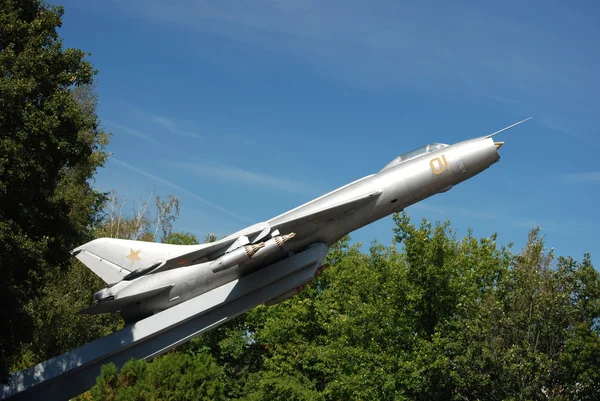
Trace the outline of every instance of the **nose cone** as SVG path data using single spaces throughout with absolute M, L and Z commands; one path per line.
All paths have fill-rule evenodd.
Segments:
M 460 144 L 460 157 L 466 168 L 466 175 L 461 176 L 462 179 L 470 178 L 480 173 L 499 160 L 500 156 L 498 150 L 503 144 L 503 142 L 494 142 L 492 138 L 478 138 L 473 140 L 464 142 Z

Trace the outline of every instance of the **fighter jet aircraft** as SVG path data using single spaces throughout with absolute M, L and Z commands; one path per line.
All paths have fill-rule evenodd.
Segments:
M 176 245 L 108 238 L 96 239 L 72 250 L 76 257 L 109 285 L 94 295 L 96 303 L 81 312 L 86 313 L 119 312 L 127 322 L 134 322 L 264 269 L 270 274 L 257 275 L 238 291 L 260 291 L 260 287 L 295 273 L 294 280 L 282 280 L 280 295 L 268 301 L 267 305 L 276 304 L 296 294 L 324 268 L 323 263 L 328 248 L 346 234 L 436 194 L 446 192 L 458 184 L 482 172 L 501 159 L 498 150 L 505 142 L 495 142 L 492 137 L 530 119 L 529 117 L 492 134 L 449 145 L 440 143 L 430 144 L 396 157 L 380 171 L 357 180 L 267 221 L 253 225 L 215 242 L 197 245 Z

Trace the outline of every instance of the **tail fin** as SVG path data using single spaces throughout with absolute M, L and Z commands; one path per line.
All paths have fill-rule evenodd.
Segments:
M 167 260 L 193 250 L 199 246 L 172 245 L 159 243 L 108 238 L 100 238 L 87 243 L 73 250 L 75 256 L 106 283 L 111 284 L 121 281 L 124 277 L 133 271 L 161 260 Z

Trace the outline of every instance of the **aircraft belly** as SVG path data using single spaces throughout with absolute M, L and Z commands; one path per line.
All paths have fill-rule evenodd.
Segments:
M 282 260 L 289 256 L 287 251 L 281 250 L 258 261 L 235 266 L 217 273 L 212 272 L 207 266 L 208 264 L 188 266 L 178 269 L 155 274 L 156 277 L 145 277 L 149 283 L 144 284 L 144 288 L 151 285 L 159 286 L 165 283 L 173 283 L 172 289 L 159 296 L 152 297 L 123 308 L 120 313 L 127 321 L 134 321 L 169 308 L 179 303 L 186 301 L 211 290 Z
M 195 276 L 191 275 L 189 267 L 179 269 L 183 271 L 176 276 L 170 274 L 169 278 L 174 284 L 171 290 L 128 306 L 119 312 L 127 322 L 133 322 L 169 308 L 179 303 L 184 302 L 242 277 L 248 276 L 252 273 L 282 261 L 289 257 L 288 252 L 282 251 L 261 260 L 255 264 L 246 264 L 217 273 L 210 271 Z M 163 278 L 157 281 L 163 282 L 167 278 Z M 166 273 L 173 273 L 177 271 L 163 272 Z M 309 250 L 305 250 L 297 253 L 303 253 Z M 295 270 L 290 270 L 290 274 Z

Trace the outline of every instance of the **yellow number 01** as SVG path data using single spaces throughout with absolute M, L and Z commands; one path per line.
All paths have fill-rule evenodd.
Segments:
M 445 170 L 450 170 L 450 166 L 444 154 L 440 157 L 433 158 L 429 163 L 432 170 L 433 174 L 437 175 L 442 174 Z

